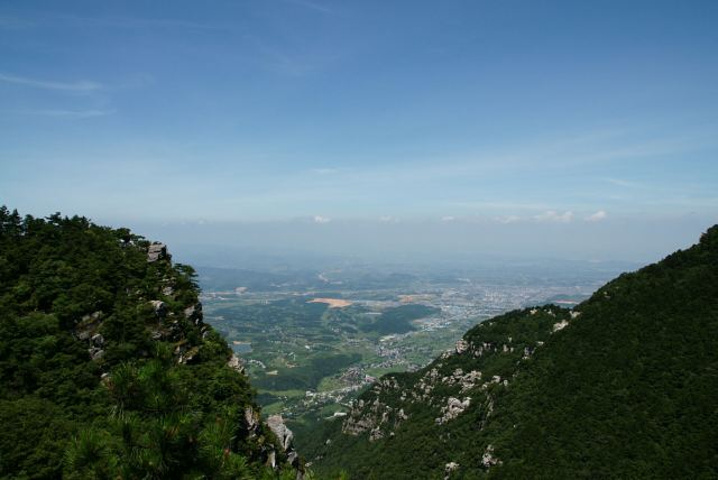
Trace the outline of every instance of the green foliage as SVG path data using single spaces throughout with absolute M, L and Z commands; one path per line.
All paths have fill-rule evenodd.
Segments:
M 0 478 L 67 478 L 71 479 L 142 478 L 276 478 L 277 473 L 264 466 L 269 452 L 277 450 L 264 428 L 249 432 L 243 418 L 244 408 L 258 409 L 248 379 L 225 365 L 232 351 L 214 330 L 202 322 L 195 271 L 187 265 L 173 265 L 168 258 L 147 262 L 148 242 L 126 229 L 98 227 L 82 216 L 69 218 L 56 214 L 41 220 L 0 207 L 0 426 Z
M 382 313 L 376 321 L 362 327 L 363 330 L 369 332 L 376 332 L 381 335 L 398 334 L 406 333 L 417 329 L 409 322 L 418 319 L 423 318 L 438 312 L 437 308 L 416 304 L 410 304 L 389 309 Z
M 360 354 L 339 354 L 318 356 L 311 359 L 308 365 L 290 369 L 279 369 L 280 374 L 277 376 L 268 376 L 255 380 L 254 384 L 259 388 L 270 390 L 278 391 L 295 389 L 304 390 L 316 389 L 323 378 L 355 363 L 362 359 Z

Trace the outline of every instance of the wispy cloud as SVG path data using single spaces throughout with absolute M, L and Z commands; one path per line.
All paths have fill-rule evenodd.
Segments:
M 47 110 L 24 110 L 19 113 L 26 115 L 32 115 L 50 117 L 73 119 L 82 119 L 100 117 L 111 115 L 116 112 L 113 110 L 53 110 L 49 109 Z
M 334 168 L 315 168 L 310 171 L 313 173 L 319 175 L 328 175 L 333 174 L 338 172 L 338 170 Z
M 315 215 L 313 219 L 314 223 L 321 224 L 325 224 L 331 222 L 331 218 L 326 217 L 318 215 Z
M 654 155 L 659 156 L 669 154 L 685 153 L 711 142 L 718 143 L 701 135 L 691 139 L 679 136 L 644 140 L 633 140 L 631 135 L 620 132 L 593 134 L 589 132 L 529 143 L 512 148 L 492 151 L 448 153 L 438 156 L 434 155 L 398 161 L 388 160 L 383 164 L 360 168 L 344 168 L 334 173 L 335 181 L 350 186 L 376 186 L 404 184 L 418 185 L 424 182 L 434 184 L 460 179 L 474 178 L 478 179 L 510 175 L 523 176 L 530 172 L 542 173 L 553 171 L 563 174 L 571 168 L 644 160 Z M 604 179 L 617 186 L 642 188 L 641 184 L 614 178 Z M 550 209 L 552 205 L 534 206 L 516 206 L 517 208 Z M 489 203 L 476 206 L 485 208 L 498 207 Z M 286 73 L 300 71 L 292 67 Z
M 8 74 L 0 73 L 0 82 L 15 84 L 35 88 L 68 92 L 73 93 L 89 93 L 98 91 L 104 88 L 102 84 L 91 81 L 83 80 L 72 82 L 63 82 L 25 77 Z
M 541 222 L 569 223 L 573 220 L 574 216 L 573 211 L 567 211 L 561 214 L 553 210 L 549 210 L 533 217 L 536 221 Z
M 535 211 L 546 210 L 551 208 L 550 204 L 523 202 L 501 201 L 459 201 L 457 202 L 448 202 L 445 206 L 476 210 L 492 210 Z
M 617 178 L 609 178 L 605 179 L 605 181 L 613 185 L 626 188 L 635 188 L 643 186 L 641 185 L 636 182 L 631 181 Z
M 585 221 L 590 222 L 598 222 L 606 219 L 607 218 L 607 214 L 604 210 L 600 210 L 586 217 L 585 216 Z
M 32 22 L 28 21 L 21 18 L 9 16 L 4 16 L 0 15 L 0 29 L 6 29 L 11 30 L 28 28 L 36 25 Z
M 224 29 L 225 27 L 216 25 L 212 25 L 191 20 L 172 18 L 155 18 L 123 17 L 119 16 L 111 17 L 91 17 L 64 14 L 60 15 L 54 15 L 47 18 L 48 23 L 56 25 L 105 28 L 121 28 L 126 29 L 149 28 L 165 28 L 184 29 L 207 30 L 215 30 Z
M 282 74 L 295 77 L 300 77 L 305 75 L 313 70 L 313 65 L 299 55 L 286 53 L 284 49 L 273 46 L 261 39 L 255 36 L 247 36 L 246 38 L 254 45 L 263 58 L 262 63 L 269 69 Z
M 505 216 L 497 217 L 496 220 L 500 223 L 505 224 L 509 224 L 518 222 L 522 220 L 523 219 L 519 216 L 515 215 L 509 215 Z
M 296 5 L 318 12 L 325 14 L 332 14 L 333 10 L 328 7 L 317 2 L 312 1 L 308 0 L 284 0 L 288 3 Z

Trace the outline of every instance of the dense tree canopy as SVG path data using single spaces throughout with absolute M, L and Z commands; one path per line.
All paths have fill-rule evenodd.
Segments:
M 246 412 L 257 412 L 254 395 L 245 375 L 227 366 L 232 351 L 211 327 L 203 323 L 193 268 L 174 264 L 165 250 L 126 230 L 96 226 L 84 217 L 65 218 L 58 213 L 42 220 L 0 207 L 0 426 L 0 478 L 276 478 L 280 471 L 264 466 L 272 456 L 281 464 L 284 458 L 271 432 L 263 425 L 248 424 Z M 159 252 L 151 262 L 147 254 L 152 247 Z M 283 476 L 294 478 L 294 469 L 286 467 Z

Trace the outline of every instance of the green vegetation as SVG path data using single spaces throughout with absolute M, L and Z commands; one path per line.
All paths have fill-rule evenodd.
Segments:
M 718 225 L 703 235 L 699 244 L 634 273 L 621 275 L 571 311 L 552 305 L 512 312 L 492 319 L 468 331 L 456 354 L 438 359 L 419 372 L 387 375 L 361 396 L 346 419 L 326 421 L 318 428 L 294 428 L 305 440 L 303 448 L 318 472 L 333 475 L 345 469 L 354 478 L 530 478 L 718 478 L 718 265 Z M 447 415 L 454 398 L 454 415 Z
M 414 320 L 420 319 L 436 313 L 440 310 L 436 308 L 417 304 L 410 304 L 388 309 L 381 314 L 378 319 L 371 323 L 363 326 L 362 329 L 367 332 L 376 332 L 382 335 L 397 334 L 401 334 L 416 330 L 416 329 L 410 322 Z
M 291 369 L 284 368 L 280 369 L 278 375 L 272 376 L 266 375 L 254 382 L 255 386 L 259 388 L 272 391 L 276 391 L 298 389 L 302 391 L 302 396 L 305 390 L 316 390 L 323 378 L 332 375 L 346 367 L 355 363 L 361 359 L 361 355 L 355 354 L 348 355 L 342 354 L 336 354 L 332 355 L 321 355 L 312 357 L 307 364 L 302 366 Z
M 411 337 L 386 339 L 387 334 L 414 330 L 411 321 L 440 313 L 440 309 L 419 304 L 400 305 L 398 294 L 389 295 L 384 292 L 360 292 L 360 302 L 339 308 L 331 308 L 325 303 L 311 303 L 314 298 L 348 299 L 347 292 L 320 291 L 309 294 L 286 293 L 207 293 L 204 302 L 204 311 L 209 322 L 231 342 L 236 353 L 246 361 L 252 383 L 259 391 L 257 398 L 265 413 L 281 413 L 287 418 L 291 429 L 305 415 L 322 418 L 325 404 L 342 404 L 358 394 L 358 390 L 375 376 L 392 371 L 402 371 L 430 360 L 458 338 L 467 325 L 476 323 L 475 318 L 437 332 L 412 332 Z M 305 395 L 307 391 L 322 394 L 315 397 Z
M 82 217 L 69 218 L 56 214 L 42 220 L 0 207 L 0 426 L 0 478 L 277 478 L 278 472 L 264 465 L 272 454 L 280 464 L 286 459 L 266 426 L 247 424 L 244 409 L 259 410 L 246 377 L 226 365 L 232 352 L 222 338 L 202 320 L 193 268 L 172 264 L 168 255 L 158 247 L 157 261 L 148 261 L 149 242 L 125 229 L 98 227 Z M 286 465 L 281 478 L 293 478 L 296 470 Z

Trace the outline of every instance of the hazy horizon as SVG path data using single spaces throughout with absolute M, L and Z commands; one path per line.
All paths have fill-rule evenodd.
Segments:
M 657 261 L 676 250 L 690 247 L 710 225 L 703 225 L 700 218 L 689 218 L 670 224 L 659 221 L 637 223 L 626 219 L 613 219 L 589 228 L 580 224 L 544 224 L 540 222 L 501 224 L 486 220 L 418 221 L 392 222 L 358 220 L 336 221 L 319 224 L 308 218 L 281 222 L 229 222 L 127 223 L 135 232 L 150 239 L 167 243 L 180 261 L 189 261 L 208 266 L 243 267 L 236 259 L 282 258 L 288 261 L 314 258 L 325 262 L 333 258 L 338 261 L 351 260 L 389 264 L 466 265 L 485 264 L 503 260 L 517 262 L 534 260 L 602 263 L 619 262 L 626 265 L 640 266 Z

